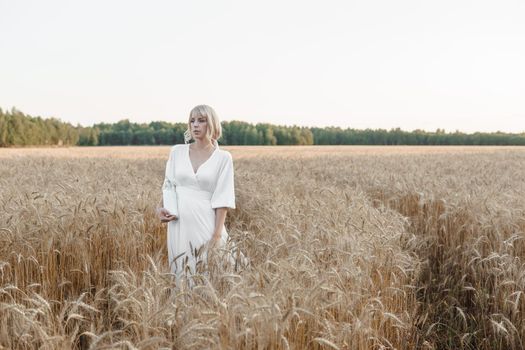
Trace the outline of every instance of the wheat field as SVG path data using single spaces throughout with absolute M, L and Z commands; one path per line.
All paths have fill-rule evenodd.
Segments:
M 155 215 L 169 147 L 133 147 L 0 149 L 0 349 L 436 349 L 523 349 L 525 340 L 525 175 L 525 147 L 427 147 L 329 146 L 223 147 L 234 156 L 237 209 L 229 210 L 226 223 L 232 242 L 250 259 L 250 265 L 226 266 L 213 259 L 192 288 L 186 284 L 176 285 L 167 268 L 166 228 Z

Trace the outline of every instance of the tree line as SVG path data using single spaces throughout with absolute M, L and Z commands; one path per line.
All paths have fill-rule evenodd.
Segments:
M 224 145 L 525 145 L 525 133 L 515 134 L 499 132 L 485 133 L 478 132 L 469 134 L 458 132 L 446 132 L 442 128 L 432 132 L 420 130 L 404 131 L 399 128 L 391 129 L 368 129 L 362 130 L 350 128 L 328 127 L 283 126 L 264 123 L 253 124 L 237 120 L 221 122 L 223 135 L 219 142 Z M 82 146 L 115 145 L 168 145 L 184 143 L 183 134 L 187 127 L 187 123 L 173 123 L 162 121 L 156 121 L 148 123 L 134 123 L 126 119 L 113 123 L 99 123 L 89 127 L 77 126 L 52 118 L 33 117 L 13 108 L 9 111 L 3 111 L 0 107 L 0 147 L 36 145 L 77 145 Z

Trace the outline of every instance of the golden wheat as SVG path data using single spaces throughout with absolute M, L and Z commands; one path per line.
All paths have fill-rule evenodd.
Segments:
M 186 282 L 177 287 L 167 269 L 164 226 L 154 215 L 168 151 L 167 147 L 36 149 L 2 149 L 0 157 L 0 347 L 12 349 L 53 348 L 302 349 L 453 349 L 521 349 L 525 335 L 524 308 L 525 205 L 524 188 L 525 155 L 523 148 L 501 147 L 229 147 L 235 159 L 237 209 L 228 211 L 227 224 L 233 242 L 250 260 L 250 265 L 226 266 L 212 259 L 206 271 L 200 271 L 191 289 Z

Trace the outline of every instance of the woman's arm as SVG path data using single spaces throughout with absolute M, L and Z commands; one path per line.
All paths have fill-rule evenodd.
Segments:
M 161 194 L 160 200 L 157 207 L 155 211 L 156 211 L 157 215 L 161 221 L 162 222 L 168 222 L 174 220 L 178 220 L 178 216 L 172 215 L 163 207 L 163 197 Z
M 162 223 L 163 222 L 168 222 L 174 220 L 178 220 L 178 217 L 174 215 L 171 215 L 168 210 L 164 208 L 163 198 L 163 194 L 161 194 L 160 199 L 158 205 L 156 209 L 156 212 Z M 169 157 L 166 166 L 164 184 L 163 182 L 162 188 L 165 185 L 171 170 L 173 160 L 172 160 L 175 147 L 176 146 L 173 146 L 170 151 Z
M 216 216 L 215 221 L 215 228 L 214 233 L 212 239 L 218 241 L 221 237 L 222 231 L 227 213 L 227 207 L 221 207 L 215 209 Z

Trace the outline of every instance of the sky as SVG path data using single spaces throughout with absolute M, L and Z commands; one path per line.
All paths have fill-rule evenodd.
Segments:
M 525 132 L 525 1 L 403 0 L 332 1 L 284 0 L 251 1 L 247 0 L 136 1 L 106 0 L 75 1 L 69 0 L 0 0 L 0 107 L 7 109 L 14 107 L 33 116 L 52 117 L 85 126 L 100 122 L 114 122 L 126 118 L 134 122 L 164 121 L 185 122 L 191 109 L 198 104 L 212 105 L 221 120 L 241 120 L 251 123 L 266 122 L 279 125 L 328 126 L 414 130 L 483 131 Z

